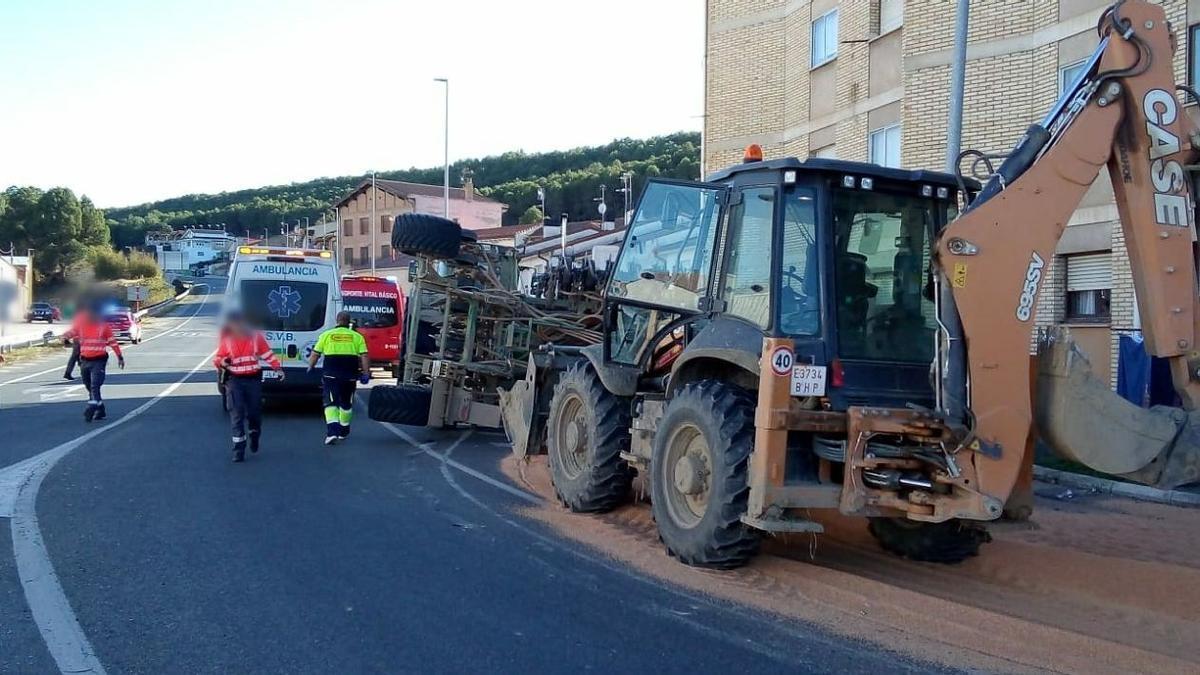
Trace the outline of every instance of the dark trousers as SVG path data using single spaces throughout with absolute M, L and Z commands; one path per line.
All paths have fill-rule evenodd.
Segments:
M 105 380 L 108 355 L 95 358 L 80 358 L 82 380 L 89 397 L 88 406 L 103 407 L 101 388 Z
M 244 450 L 248 437 L 253 447 L 257 447 L 261 431 L 262 389 L 261 373 L 251 376 L 229 376 L 226 382 L 226 395 L 228 399 L 230 414 L 231 434 L 235 451 Z
M 334 377 L 326 375 L 322 377 L 325 419 L 327 424 L 327 436 L 348 437 L 353 408 L 353 401 L 358 380 Z
M 68 378 L 72 376 L 77 365 L 80 359 L 80 341 L 74 340 L 72 347 L 72 352 L 67 364 L 64 374 Z

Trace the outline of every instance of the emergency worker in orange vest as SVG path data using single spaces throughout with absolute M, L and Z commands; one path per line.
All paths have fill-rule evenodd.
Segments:
M 218 349 L 214 359 L 214 364 L 218 370 L 224 370 L 225 394 L 229 407 L 234 462 L 243 462 L 248 439 L 251 453 L 258 453 L 261 435 L 262 375 L 261 362 L 265 362 L 274 370 L 278 372 L 280 381 L 284 378 L 281 364 L 262 334 L 248 325 L 240 313 L 230 311 L 220 335 Z
M 72 326 L 63 336 L 64 342 L 74 341 L 78 344 L 81 375 L 89 399 L 83 415 L 86 421 L 101 420 L 107 418 L 101 388 L 105 380 L 109 348 L 117 356 L 119 368 L 124 369 L 125 363 L 122 352 L 109 324 L 104 318 L 99 304 L 91 304 L 80 311 L 73 320 Z

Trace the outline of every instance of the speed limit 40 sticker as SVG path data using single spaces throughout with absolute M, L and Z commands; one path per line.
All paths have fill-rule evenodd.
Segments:
M 777 346 L 771 353 L 770 358 L 770 362 L 773 373 L 778 376 L 787 376 L 791 374 L 793 365 L 795 360 L 793 351 L 789 347 L 783 346 Z

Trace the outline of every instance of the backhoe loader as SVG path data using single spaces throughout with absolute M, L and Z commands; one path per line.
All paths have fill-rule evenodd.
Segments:
M 912 559 L 955 563 L 975 554 L 989 537 L 982 524 L 999 517 L 1030 470 L 1036 400 L 1038 430 L 1056 452 L 1100 470 L 1164 488 L 1198 480 L 1197 288 L 1193 207 L 1186 170 L 1200 140 L 1185 114 L 1172 75 L 1173 37 L 1161 7 L 1141 0 L 1124 0 L 1107 9 L 1099 23 L 1100 46 L 1042 123 L 1033 125 L 983 186 L 955 175 L 814 158 L 764 161 L 750 149 L 746 163 L 717 172 L 704 182 L 653 181 L 645 188 L 603 295 L 601 343 L 585 347 L 542 344 L 530 355 L 525 377 L 500 394 L 504 422 L 518 454 L 546 451 L 554 489 L 562 503 L 580 513 L 610 510 L 630 498 L 635 473 L 643 474 L 659 534 L 669 553 L 688 564 L 728 569 L 751 559 L 764 533 L 822 531 L 809 510 L 830 509 L 865 518 L 882 547 Z M 1036 395 L 1031 395 L 1030 343 L 1042 281 L 1069 218 L 1097 174 L 1108 166 L 1129 253 L 1148 352 L 1168 360 L 1184 408 L 1145 410 L 1124 402 L 1087 371 L 1086 361 L 1063 334 L 1044 344 Z

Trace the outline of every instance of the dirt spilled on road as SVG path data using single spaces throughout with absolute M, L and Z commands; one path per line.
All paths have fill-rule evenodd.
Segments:
M 525 514 L 648 574 L 688 588 L 829 628 L 836 632 L 952 666 L 1011 672 L 1200 672 L 1200 511 L 1091 496 L 1065 501 L 1039 496 L 1033 523 L 992 525 L 994 539 L 978 557 L 956 566 L 908 562 L 881 551 L 867 532 L 864 520 L 814 512 L 813 517 L 826 526 L 825 535 L 771 538 L 751 565 L 728 573 L 688 568 L 668 556 L 658 539 L 647 503 L 638 503 L 598 517 L 570 513 L 555 502 L 543 456 L 524 464 L 508 456 L 501 467 L 509 478 L 547 499 L 544 506 L 526 509 Z

